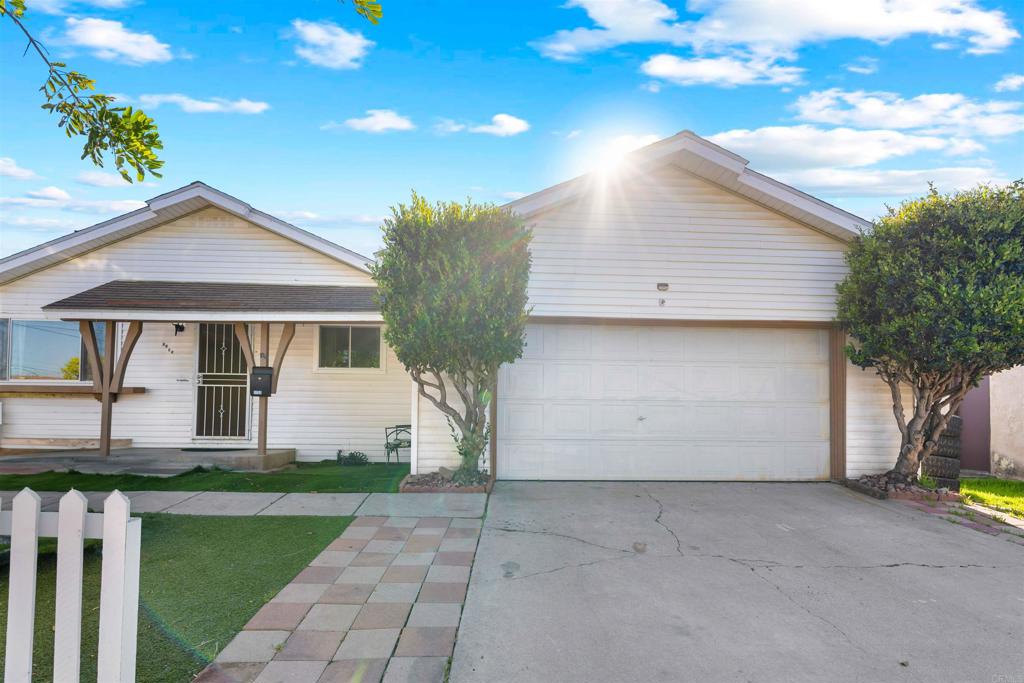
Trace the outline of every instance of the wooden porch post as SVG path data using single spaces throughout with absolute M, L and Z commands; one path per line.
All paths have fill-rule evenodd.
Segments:
M 267 436 L 268 396 L 259 396 L 258 455 L 266 455 L 267 449 Z M 269 322 L 263 322 L 260 326 L 260 356 L 259 361 L 260 365 L 267 365 L 269 361 Z
M 110 455 L 111 432 L 112 422 L 112 406 L 115 396 L 112 392 L 113 369 L 115 364 L 116 336 L 116 322 L 108 320 L 105 324 L 104 346 L 103 359 L 100 364 L 101 378 L 101 416 L 99 450 L 99 454 L 105 457 Z
M 142 321 L 131 321 L 119 358 L 116 358 L 116 321 L 108 320 L 105 324 L 104 348 L 101 356 L 92 321 L 79 321 L 80 332 L 93 380 L 93 386 L 101 403 L 100 430 L 98 449 L 101 456 L 109 456 L 111 447 L 112 407 L 123 387 L 123 382 L 130 356 L 142 332 Z

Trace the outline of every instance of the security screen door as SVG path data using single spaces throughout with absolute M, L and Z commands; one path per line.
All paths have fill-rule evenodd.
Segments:
M 234 333 L 233 324 L 200 323 L 198 332 L 195 436 L 201 438 L 246 438 L 248 430 L 249 400 L 248 391 L 248 367 L 240 345 Z

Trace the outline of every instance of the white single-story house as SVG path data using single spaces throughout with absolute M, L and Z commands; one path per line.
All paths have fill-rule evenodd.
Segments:
M 845 276 L 844 249 L 869 222 L 751 170 L 746 160 L 688 131 L 631 153 L 617 174 L 593 173 L 536 193 L 508 205 L 533 226 L 530 319 L 524 358 L 502 369 L 493 414 L 491 458 L 498 479 L 808 480 L 851 477 L 888 468 L 900 443 L 886 384 L 844 360 L 844 337 L 833 323 L 835 284 Z M 383 461 L 385 427 L 412 424 L 412 472 L 426 472 L 457 461 L 448 426 L 439 412 L 417 395 L 410 377 L 383 340 L 368 259 L 259 211 L 200 182 L 151 199 L 146 207 L 0 260 L 0 446 L 97 439 L 106 420 L 113 440 L 129 440 L 133 447 L 197 448 L 253 445 L 262 433 L 269 448 L 295 448 L 299 460 L 317 460 L 355 449 Z M 248 367 L 273 365 L 277 390 L 269 400 L 248 397 Z M 103 337 L 105 320 L 116 322 L 117 340 Z

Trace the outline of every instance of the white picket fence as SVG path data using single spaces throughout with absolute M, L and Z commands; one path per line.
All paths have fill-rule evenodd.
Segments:
M 39 537 L 58 538 L 53 668 L 53 683 L 79 683 L 82 622 L 83 549 L 85 539 L 102 539 L 102 562 L 97 671 L 97 683 L 133 683 L 135 678 L 137 623 L 138 619 L 141 520 L 130 517 L 130 501 L 117 490 L 106 497 L 103 514 L 88 512 L 86 496 L 72 489 L 60 499 L 59 512 L 41 512 L 41 498 L 27 487 L 15 496 L 11 510 L 0 511 L 0 535 L 11 536 L 11 546 L 4 683 L 30 683 L 32 679 L 38 544 Z

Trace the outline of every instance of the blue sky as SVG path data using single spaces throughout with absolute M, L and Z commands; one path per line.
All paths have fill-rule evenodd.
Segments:
M 530 0 L 526 2 L 383 0 L 384 20 L 375 27 L 354 13 L 351 5 L 330 0 L 272 3 L 147 0 L 28 0 L 27 24 L 60 60 L 96 79 L 101 90 L 140 106 L 157 119 L 165 146 L 164 178 L 133 187 L 79 159 L 79 143 L 67 140 L 38 107 L 44 70 L 7 19 L 0 21 L 0 86 L 6 97 L 0 121 L 0 255 L 6 255 L 137 207 L 141 200 L 200 179 L 260 208 L 365 254 L 379 246 L 377 226 L 391 205 L 407 198 L 412 188 L 432 199 L 473 199 L 501 203 L 582 173 L 616 151 L 690 128 L 750 160 L 752 167 L 870 219 L 903 198 L 924 193 L 929 179 L 945 190 L 1024 177 L 1024 3 L 999 0 L 688 0 Z

